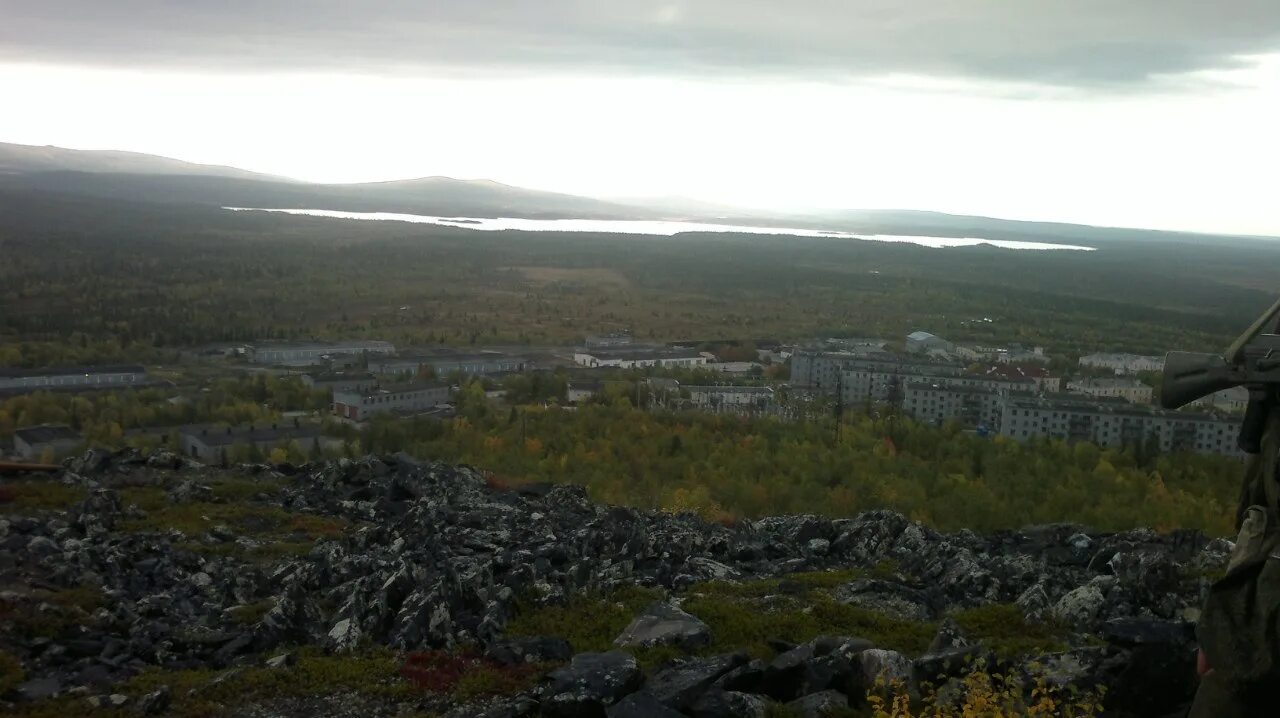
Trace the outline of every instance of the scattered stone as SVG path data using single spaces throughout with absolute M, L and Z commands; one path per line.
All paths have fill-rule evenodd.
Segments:
M 747 693 L 713 688 L 703 693 L 693 704 L 688 711 L 693 718 L 765 718 L 768 713 L 768 702 L 760 696 Z
M 54 677 L 47 677 L 29 680 L 17 686 L 17 692 L 24 700 L 31 701 L 53 697 L 59 694 L 63 689 L 61 681 Z
M 272 669 L 282 669 L 296 664 L 297 660 L 297 655 L 291 652 L 286 652 L 273 657 L 264 662 L 266 667 Z
M 1077 628 L 1087 628 L 1099 614 L 1105 603 L 1105 597 L 1098 585 L 1091 583 L 1075 589 L 1064 595 L 1054 606 L 1052 610 L 1053 617 L 1060 621 Z
M 931 621 L 935 614 L 930 597 L 925 593 L 899 583 L 876 579 L 860 579 L 836 588 L 835 599 L 843 603 L 860 607 L 912 621 Z
M 849 706 L 848 697 L 836 690 L 827 690 L 817 693 L 809 694 L 787 704 L 787 708 L 795 715 L 801 718 L 823 718 L 838 711 L 846 710 Z
M 973 670 L 986 670 L 990 667 L 987 653 L 980 645 L 967 645 L 965 646 L 954 646 L 931 652 L 919 657 L 912 662 L 911 677 L 916 684 L 928 683 L 936 686 L 943 685 L 949 678 L 962 676 Z
M 684 718 L 684 714 L 666 705 L 648 691 L 640 691 L 624 698 L 616 704 L 608 708 L 606 712 L 607 718 Z
M 328 633 L 329 644 L 336 652 L 349 652 L 355 649 L 360 643 L 363 634 L 358 625 L 353 619 L 348 618 L 338 621 Z
M 571 646 L 565 639 L 556 637 L 527 637 L 502 640 L 489 647 L 485 653 L 485 657 L 503 665 L 512 665 L 528 663 L 547 663 L 568 661 L 573 655 Z
M 159 715 L 168 710 L 171 700 L 170 690 L 168 686 L 162 686 L 161 688 L 153 692 L 147 694 L 140 698 L 137 705 L 137 711 L 143 715 Z
M 291 513 L 347 521 L 353 528 L 304 552 L 264 563 L 247 555 L 269 545 L 251 524 L 209 525 L 189 535 L 173 531 L 119 532 L 120 521 L 142 517 L 135 507 L 123 509 L 117 490 L 125 485 L 162 487 L 176 503 L 207 501 L 214 470 L 279 480 L 281 472 L 266 465 L 211 470 L 166 452 L 89 452 L 67 462 L 62 482 L 87 490 L 87 499 L 64 513 L 0 517 L 0 572 L 13 579 L 0 599 L 42 618 L 73 621 L 75 632 L 15 643 L 29 680 L 13 692 L 18 699 L 69 694 L 65 685 L 101 690 L 150 667 L 206 669 L 253 663 L 283 668 L 293 660 L 276 646 L 315 645 L 342 652 L 360 645 L 390 645 L 409 651 L 474 646 L 502 666 L 570 662 L 527 700 L 487 700 L 458 714 L 503 718 L 543 711 L 550 715 L 602 714 L 642 685 L 634 660 L 616 652 L 575 657 L 562 637 L 505 637 L 519 597 L 535 606 L 555 606 L 585 593 L 641 585 L 673 593 L 702 580 L 745 581 L 807 571 L 894 564 L 894 578 L 853 581 L 832 592 L 849 604 L 914 620 L 933 620 L 957 609 L 1014 601 L 1028 620 L 1061 620 L 1075 632 L 1068 643 L 1080 647 L 1085 630 L 1105 644 L 1013 663 L 1028 676 L 1034 659 L 1053 680 L 1108 687 L 1108 701 L 1138 714 L 1183 704 L 1192 678 L 1175 687 L 1164 677 L 1185 674 L 1192 651 L 1186 618 L 1194 620 L 1203 584 L 1227 562 L 1233 544 L 1191 532 L 1098 534 L 1065 523 L 980 536 L 971 531 L 942 534 L 888 510 L 843 519 L 803 516 L 771 517 L 728 527 L 681 515 L 595 505 L 580 487 L 543 485 L 507 491 L 491 489 L 478 470 L 399 457 L 345 459 L 295 466 L 283 489 L 253 500 Z M 653 673 L 643 695 L 692 715 L 759 714 L 770 696 L 784 702 L 837 690 L 856 702 L 878 673 L 901 680 L 928 676 L 948 687 L 960 661 L 988 662 L 990 654 L 971 647 L 953 623 L 944 621 L 927 653 L 913 662 L 857 639 L 829 635 L 798 645 L 774 640 L 775 659 L 709 668 L 710 659 L 676 662 Z M 646 609 L 617 639 L 624 646 L 706 646 L 711 637 L 705 623 L 669 602 Z M 102 597 L 84 610 L 64 601 L 27 602 L 32 590 L 58 591 L 101 586 Z M 776 597 L 804 603 L 817 588 L 783 577 Z M 423 708 L 441 714 L 459 706 L 433 705 Z
M 806 664 L 814 658 L 814 644 L 808 643 L 776 656 L 768 665 L 763 672 L 756 691 L 779 701 L 790 701 L 800 695 Z
M 678 662 L 661 669 L 651 675 L 645 685 L 645 692 L 665 706 L 679 710 L 684 710 L 713 685 L 716 680 L 733 669 L 746 664 L 749 659 L 745 654 L 732 654 L 707 658 L 696 658 Z
M 912 666 L 911 661 L 897 651 L 882 649 L 870 649 L 860 653 L 859 657 L 864 685 L 874 685 L 879 678 L 887 683 L 900 682 L 905 683 L 911 679 Z

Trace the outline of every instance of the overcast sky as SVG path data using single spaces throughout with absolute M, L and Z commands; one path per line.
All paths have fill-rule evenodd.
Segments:
M 680 195 L 750 206 L 909 208 L 1100 224 L 1280 235 L 1272 175 L 1280 165 L 1280 4 L 1274 0 L 711 0 L 665 2 L 594 0 L 0 0 L 0 141 L 147 152 L 319 181 L 366 181 L 430 175 L 493 179 L 517 185 L 598 196 Z

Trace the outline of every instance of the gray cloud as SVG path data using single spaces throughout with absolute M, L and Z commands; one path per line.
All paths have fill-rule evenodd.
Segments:
M 363 72 L 567 72 L 596 74 L 854 76 L 900 73 L 1035 82 L 1081 87 L 1133 86 L 1157 75 L 1235 66 L 1240 55 L 1280 51 L 1280 2 L 1274 0 L 484 0 L 0 0 L 0 59 L 136 67 L 254 70 L 341 69 Z

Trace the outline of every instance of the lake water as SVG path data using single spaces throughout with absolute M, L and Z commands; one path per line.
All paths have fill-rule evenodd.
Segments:
M 522 231 L 583 232 L 672 236 L 680 233 L 695 232 L 739 233 L 909 243 L 933 248 L 962 247 L 985 245 L 1009 249 L 1094 251 L 1092 247 L 1024 241 L 998 240 L 974 237 L 945 237 L 869 234 L 796 228 L 768 227 L 673 221 L 558 219 L 440 217 L 414 214 L 352 212 L 316 209 L 286 209 L 225 207 L 234 211 L 262 211 L 331 218 L 421 223 L 483 231 L 517 230 Z

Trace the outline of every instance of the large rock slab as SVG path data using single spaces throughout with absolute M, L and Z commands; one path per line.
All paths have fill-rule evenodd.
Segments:
M 604 715 L 607 708 L 638 689 L 643 681 L 642 673 L 634 657 L 622 651 L 611 651 L 604 653 L 585 653 L 576 655 L 569 664 L 553 671 L 548 677 L 548 682 L 541 691 L 541 713 L 549 718 L 590 718 Z
M 650 647 L 658 645 L 674 645 L 686 648 L 697 648 L 710 642 L 710 629 L 704 622 L 688 613 L 667 603 L 653 603 L 640 615 L 635 618 L 614 641 L 614 645 L 620 647 Z
M 683 711 L 713 685 L 715 681 L 733 669 L 746 664 L 749 660 L 746 654 L 739 653 L 705 658 L 697 658 L 676 662 L 654 672 L 647 681 L 644 690 L 666 706 Z
M 795 715 L 801 718 L 825 718 L 833 713 L 847 709 L 849 705 L 848 697 L 844 694 L 834 690 L 828 690 L 817 693 L 807 695 L 787 704 L 787 708 Z
M 666 705 L 652 694 L 645 691 L 640 691 L 624 698 L 618 703 L 608 708 L 606 712 L 607 718 L 684 718 L 684 714 Z
M 769 710 L 769 702 L 761 696 L 748 693 L 712 688 L 701 695 L 688 710 L 688 714 L 694 718 L 765 718 Z
M 503 665 L 515 665 L 527 663 L 547 663 L 568 661 L 573 654 L 570 644 L 565 639 L 556 637 L 518 637 L 503 640 L 492 645 L 485 651 L 485 657 Z

